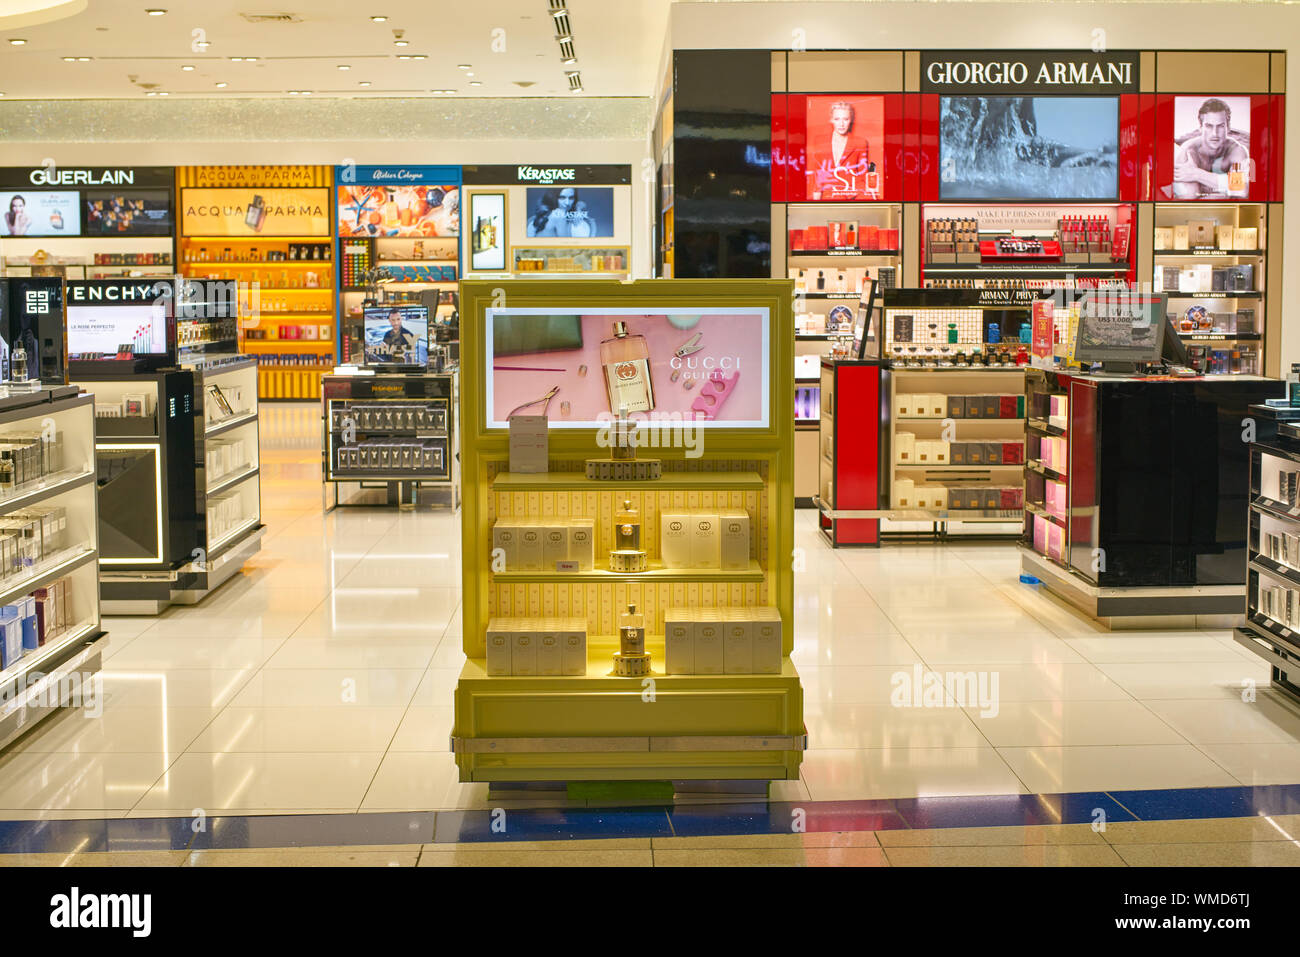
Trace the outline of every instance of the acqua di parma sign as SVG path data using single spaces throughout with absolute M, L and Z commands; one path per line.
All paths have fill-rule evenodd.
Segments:
M 1014 95 L 1055 94 L 1109 95 L 1138 92 L 1139 55 L 1137 51 L 1096 52 L 1073 50 L 1053 51 L 1035 50 L 975 51 L 922 51 L 921 56 L 921 92 L 955 95 Z

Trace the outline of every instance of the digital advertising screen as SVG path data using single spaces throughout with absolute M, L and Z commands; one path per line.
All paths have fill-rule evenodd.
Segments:
M 614 236 L 614 188 L 610 186 L 557 186 L 527 187 L 526 192 L 526 235 L 530 238 L 559 238 L 566 239 L 609 238 Z
M 471 233 L 470 270 L 498 271 L 506 269 L 506 193 L 471 193 L 470 209 L 471 213 Z
M 131 358 L 135 356 L 164 355 L 168 352 L 167 334 L 168 316 L 165 302 L 145 302 L 141 303 L 105 305 L 87 305 L 69 304 L 67 308 L 67 344 L 69 359 Z
M 941 96 L 940 101 L 940 199 L 1062 200 L 1115 199 L 1118 195 L 1118 131 L 1119 110 L 1118 97 L 1021 96 Z
M 139 190 L 127 192 L 104 190 L 89 190 L 84 193 L 84 234 L 88 236 L 167 236 L 171 234 L 173 226 L 171 195 L 167 190 Z
M 426 366 L 428 361 L 428 308 L 424 306 L 396 305 L 390 306 L 366 307 L 363 312 L 364 355 L 366 366 Z
M 766 428 L 769 424 L 769 313 L 765 307 L 732 307 L 701 310 L 684 307 L 660 309 L 582 307 L 559 309 L 521 307 L 486 310 L 486 368 L 488 428 L 507 428 L 511 414 L 547 414 L 550 428 L 602 428 L 624 409 L 630 418 L 652 424 L 691 421 L 705 427 Z
M 1252 170 L 1251 134 L 1251 98 L 1247 96 L 1180 96 L 1174 97 L 1174 142 L 1156 148 L 1171 150 L 1173 157 L 1173 182 L 1164 187 L 1165 198 L 1181 200 L 1234 200 L 1249 195 Z
M 885 118 L 884 96 L 879 95 L 814 95 L 805 98 L 807 195 L 810 200 L 868 201 L 881 199 Z
M 25 191 L 21 192 L 0 192 L 0 236 L 20 237 L 24 236 L 41 237 L 80 236 L 80 193 L 74 192 Z
M 459 188 L 451 185 L 427 186 L 346 185 L 337 187 L 339 235 L 345 237 L 397 237 L 430 238 L 457 237 L 460 231 Z

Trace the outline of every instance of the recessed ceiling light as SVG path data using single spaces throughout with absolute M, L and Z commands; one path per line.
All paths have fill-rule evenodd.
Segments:
M 552 18 L 559 19 L 567 15 L 568 12 L 566 8 L 560 7 L 551 11 Z
M 223 81 L 222 82 L 218 82 L 214 85 L 218 88 L 225 88 L 227 85 L 227 83 Z
M 398 55 L 398 60 L 409 60 L 413 57 L 409 55 Z
M 192 65 L 184 65 L 180 68 L 185 72 L 194 71 L 195 67 Z
M 78 57 L 77 60 L 79 62 L 90 62 L 91 58 L 89 57 Z
M 202 40 L 197 40 L 194 45 L 196 49 L 203 50 L 207 49 L 210 45 L 210 41 Z
M 350 70 L 350 65 L 344 65 L 340 64 L 336 68 L 341 71 L 346 71 Z
M 584 88 L 580 86 L 575 88 L 570 92 L 578 93 L 582 93 Z
M 559 42 L 567 42 L 572 41 L 573 38 L 571 34 L 556 34 L 555 39 Z
M 69 56 L 62 58 L 64 62 L 75 62 L 76 58 Z
M 360 81 L 359 86 L 365 87 L 369 87 L 372 83 L 369 81 Z
M 389 18 L 386 16 L 381 16 L 371 16 L 369 19 L 373 22 L 386 22 Z
M 458 64 L 456 68 L 463 70 L 469 70 L 472 68 L 472 64 Z
M 576 56 L 570 56 L 562 59 L 562 65 L 574 65 L 578 62 Z
M 158 95 L 161 96 L 167 96 L 170 94 L 167 92 L 163 91 L 159 91 Z
M 467 71 L 464 76 L 471 77 L 475 76 L 475 73 L 471 71 Z
M 469 85 L 472 87 L 481 87 L 483 82 L 474 80 L 476 81 L 471 81 Z
M 416 60 L 424 60 L 427 58 L 426 55 L 415 55 L 410 58 Z
M 15 38 L 11 38 L 9 41 L 10 44 L 15 46 L 24 45 L 28 42 L 26 39 Z
M 163 9 L 154 8 L 150 9 L 146 9 L 145 12 L 150 16 L 161 16 L 166 14 L 167 10 Z
M 404 47 L 409 45 L 409 41 L 401 40 L 395 40 L 393 45 L 400 47 Z
M 566 70 L 565 73 L 566 77 L 571 77 L 580 75 L 580 71 L 572 70 Z

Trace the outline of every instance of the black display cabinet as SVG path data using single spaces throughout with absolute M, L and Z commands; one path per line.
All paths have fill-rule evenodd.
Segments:
M 1284 392 L 1280 381 L 1248 376 L 1177 379 L 1055 373 L 1031 370 L 1027 386 L 1025 534 L 1021 544 L 1023 571 L 1095 617 L 1106 619 L 1158 616 L 1241 615 L 1245 608 L 1249 408 Z

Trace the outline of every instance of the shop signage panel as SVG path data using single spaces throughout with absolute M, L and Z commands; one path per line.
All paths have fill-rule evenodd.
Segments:
M 627 165 L 603 165 L 539 164 L 521 163 L 515 165 L 467 166 L 461 168 L 462 180 L 465 185 L 501 185 L 512 184 L 541 186 L 558 185 L 623 185 L 631 183 L 631 167 Z
M 385 166 L 365 165 L 361 166 L 339 166 L 335 168 L 335 181 L 340 186 L 349 184 L 402 186 L 427 185 L 459 185 L 461 176 L 460 166 L 405 166 L 393 165 Z
M 79 187 L 138 187 L 171 188 L 175 181 L 175 169 L 170 167 L 83 167 L 79 166 L 61 167 L 52 164 L 47 166 L 0 168 L 0 189 L 10 190 L 27 189 L 65 189 Z
M 226 189 L 183 189 L 181 190 L 182 232 L 188 236 L 235 237 L 280 236 L 330 236 L 330 191 L 325 188 L 297 189 L 262 188 Z
M 921 93 L 981 95 L 1012 94 L 1089 93 L 1103 95 L 1138 92 L 1139 55 L 1137 51 L 1118 51 L 1096 52 L 1074 50 L 1044 51 L 1013 50 L 983 51 L 921 51 Z

